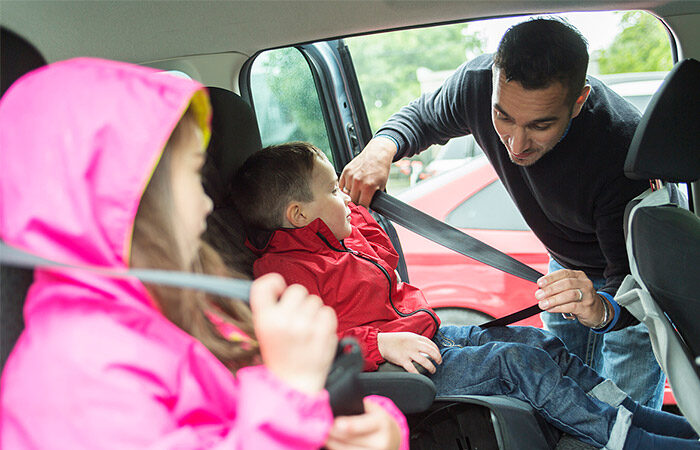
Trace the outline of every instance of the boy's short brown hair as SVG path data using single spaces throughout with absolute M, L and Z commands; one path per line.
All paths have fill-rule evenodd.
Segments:
M 248 227 L 259 230 L 274 230 L 283 226 L 286 207 L 293 201 L 309 202 L 313 200 L 311 181 L 315 158 L 327 161 L 326 157 L 320 149 L 306 142 L 292 142 L 267 147 L 250 156 L 237 172 L 232 183 L 232 200 Z

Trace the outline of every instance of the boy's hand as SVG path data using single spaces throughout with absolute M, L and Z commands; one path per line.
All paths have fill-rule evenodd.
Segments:
M 323 389 L 326 378 L 336 352 L 337 342 L 336 330 L 337 324 L 336 316 L 332 308 L 324 306 L 320 298 L 309 294 L 305 288 L 299 285 L 286 286 L 283 278 L 277 274 L 268 274 L 258 279 L 252 284 L 250 297 L 253 320 L 263 362 L 271 372 L 297 390 L 308 393 L 314 393 Z
M 365 411 L 362 415 L 340 417 L 336 418 L 330 431 L 325 446 L 328 450 L 350 450 L 361 449 L 394 450 L 399 448 L 401 436 L 399 427 L 395 420 L 379 405 L 366 398 L 363 403 Z
M 421 365 L 431 373 L 435 373 L 436 369 L 433 363 L 441 364 L 442 360 L 441 355 L 435 343 L 423 336 L 412 332 L 381 332 L 377 334 L 378 348 L 383 358 L 392 363 L 401 366 L 407 371 L 413 373 L 418 373 L 417 369 L 413 366 L 413 361 Z

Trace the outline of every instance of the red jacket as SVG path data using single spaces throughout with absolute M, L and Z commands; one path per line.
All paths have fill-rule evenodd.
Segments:
M 337 240 L 323 221 L 318 218 L 306 227 L 291 229 L 280 229 L 274 232 L 266 247 L 258 252 L 263 255 L 254 263 L 254 277 L 273 272 L 281 273 L 288 284 L 300 284 L 323 299 L 324 303 L 334 308 L 338 317 L 338 337 L 353 336 L 359 340 L 365 359 L 365 371 L 375 370 L 384 361 L 377 347 L 377 333 L 382 332 L 410 331 L 432 338 L 439 326 L 439 320 L 419 289 L 406 283 L 399 283 L 395 271 L 399 258 L 387 235 L 365 208 L 351 204 L 352 234 L 342 242 Z

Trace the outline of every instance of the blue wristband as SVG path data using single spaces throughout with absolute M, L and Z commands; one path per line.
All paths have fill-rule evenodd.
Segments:
M 397 152 L 400 148 L 398 140 L 394 137 L 387 134 L 378 134 L 374 136 L 377 137 L 384 137 L 389 139 L 393 141 L 396 146 Z
M 606 292 L 600 291 L 596 292 L 609 302 L 613 309 L 613 315 L 612 319 L 608 325 L 604 328 L 598 330 L 590 328 L 595 333 L 602 334 L 607 332 L 611 330 L 616 324 L 619 318 L 621 310 L 619 304 L 614 300 L 613 296 Z

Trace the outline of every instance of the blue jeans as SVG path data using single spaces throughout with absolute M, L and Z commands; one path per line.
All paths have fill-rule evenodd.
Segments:
M 596 447 L 603 447 L 609 442 L 619 409 L 586 394 L 605 380 L 575 356 L 570 353 L 559 339 L 544 330 L 532 327 L 496 327 L 483 330 L 475 326 L 453 327 L 441 327 L 433 339 L 440 350 L 443 360 L 431 378 L 435 384 L 438 396 L 455 395 L 504 395 L 527 402 L 554 426 Z
M 602 376 L 611 380 L 637 402 L 651 408 L 660 409 L 663 401 L 665 377 L 654 356 L 646 326 L 642 324 L 628 327 L 622 330 L 600 334 L 595 333 L 575 320 L 566 320 L 559 314 L 543 312 L 541 317 L 546 329 L 552 332 L 564 342 L 571 353 L 575 354 Z M 549 273 L 564 268 L 552 258 L 549 264 Z M 605 279 L 592 279 L 594 287 L 598 289 L 604 285 Z

